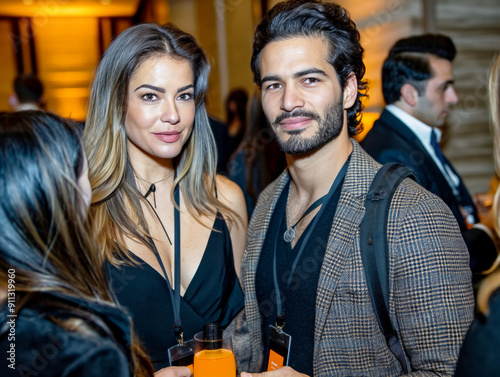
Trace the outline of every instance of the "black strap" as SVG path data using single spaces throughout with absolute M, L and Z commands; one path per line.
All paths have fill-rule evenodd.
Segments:
M 409 373 L 404 349 L 392 324 L 389 314 L 389 294 L 387 225 L 390 203 L 393 195 L 401 181 L 407 177 L 415 179 L 416 175 L 411 169 L 395 163 L 387 163 L 379 170 L 373 180 L 367 195 L 365 203 L 366 212 L 360 227 L 361 254 L 369 291 L 371 299 L 380 328 L 386 338 L 388 346 L 400 363 L 405 374 Z
M 181 236 L 180 213 L 178 207 L 180 204 L 179 186 L 177 185 L 174 190 L 174 223 L 175 227 L 174 252 L 174 289 L 170 282 L 165 268 L 156 246 L 153 241 L 153 248 L 155 255 L 164 275 L 170 294 L 174 315 L 174 335 L 178 343 L 182 345 L 184 344 L 182 324 L 180 316 L 180 289 L 181 261 Z M 161 220 L 154 209 L 151 206 L 159 221 L 168 237 L 166 230 Z

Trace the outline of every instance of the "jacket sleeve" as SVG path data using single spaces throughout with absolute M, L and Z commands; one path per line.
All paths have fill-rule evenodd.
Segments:
M 392 292 L 394 305 L 390 308 L 397 320 L 404 347 L 411 365 L 412 375 L 424 376 L 439 375 L 453 375 L 462 341 L 473 318 L 474 301 L 468 252 L 453 215 L 441 199 L 425 191 L 421 191 L 420 198 L 404 208 L 400 217 L 393 217 L 389 226 L 397 230 L 392 234 L 396 257 Z
M 121 350 L 112 344 L 106 343 L 90 349 L 83 353 L 66 367 L 63 377 L 84 377 L 88 376 L 99 377 L 107 377 L 111 376 L 122 377 L 130 377 L 130 371 L 127 359 Z

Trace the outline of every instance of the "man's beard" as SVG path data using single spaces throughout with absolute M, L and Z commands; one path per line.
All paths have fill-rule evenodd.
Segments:
M 318 113 L 301 110 L 294 111 L 290 113 L 284 112 L 276 118 L 272 124 L 272 128 L 277 137 L 277 142 L 281 150 L 287 154 L 304 154 L 318 149 L 332 140 L 338 137 L 342 131 L 344 116 L 342 99 L 326 110 L 324 120 Z M 294 117 L 306 117 L 315 120 L 318 124 L 318 130 L 311 138 L 303 138 L 299 135 L 304 131 L 302 130 L 282 131 L 290 136 L 287 141 L 281 140 L 277 133 L 277 129 L 281 121 Z

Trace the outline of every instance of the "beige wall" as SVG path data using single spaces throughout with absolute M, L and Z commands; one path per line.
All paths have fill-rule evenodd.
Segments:
M 212 65 L 212 71 L 210 79 L 210 87 L 207 104 L 207 109 L 211 114 L 224 121 L 226 117 L 224 108 L 224 104 L 228 94 L 232 89 L 241 87 L 249 91 L 253 90 L 253 83 L 249 65 L 251 50 L 251 41 L 253 33 L 253 0 L 217 0 L 213 1 L 199 0 L 169 0 L 170 20 L 182 29 L 194 35 L 205 50 Z

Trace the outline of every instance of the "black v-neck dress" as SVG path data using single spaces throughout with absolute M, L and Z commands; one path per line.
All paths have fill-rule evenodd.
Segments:
M 219 214 L 216 219 L 206 248 L 198 269 L 183 296 L 181 296 L 180 313 L 185 340 L 192 339 L 195 333 L 202 331 L 204 323 L 219 322 L 224 329 L 244 306 L 243 293 L 235 271 L 232 246 L 228 226 Z M 173 309 L 167 282 L 163 276 L 138 257 L 139 266 L 124 265 L 117 268 L 109 264 L 107 266 L 112 289 L 121 305 L 128 309 L 133 318 L 134 326 L 139 337 L 152 359 L 155 370 L 169 366 L 168 349 L 176 344 L 173 327 L 174 321 Z

